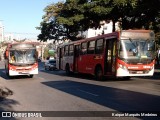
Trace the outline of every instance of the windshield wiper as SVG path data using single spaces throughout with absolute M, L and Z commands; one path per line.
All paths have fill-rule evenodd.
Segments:
M 130 41 L 135 48 L 139 45 L 135 45 L 131 38 L 129 38 Z

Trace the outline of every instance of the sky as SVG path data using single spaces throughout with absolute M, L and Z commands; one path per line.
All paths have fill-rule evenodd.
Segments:
M 39 26 L 41 21 L 42 21 L 42 16 L 45 14 L 44 11 L 43 11 L 46 6 L 53 3 L 56 3 L 60 0 L 0 0 L 0 22 L 3 24 L 4 28 L 4 34 L 11 33 L 20 36 L 20 38 L 24 39 L 25 38 L 32 39 L 36 39 L 38 34 L 40 33 L 40 30 L 36 30 L 36 28 L 34 28 Z

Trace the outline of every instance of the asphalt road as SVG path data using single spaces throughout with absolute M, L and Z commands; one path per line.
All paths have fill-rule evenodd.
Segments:
M 46 114 L 46 117 L 38 118 L 36 119 L 49 120 L 53 120 L 53 115 L 55 120 L 90 120 L 104 120 L 108 119 L 112 120 L 123 119 L 129 120 L 127 119 L 160 119 L 156 117 L 150 117 L 140 118 L 138 115 L 134 117 L 112 117 L 113 113 L 121 113 L 116 111 L 122 111 L 128 113 L 132 112 L 135 113 L 142 113 L 144 112 L 149 113 L 156 112 L 160 114 L 160 77 L 159 70 L 155 70 L 155 75 L 152 77 L 139 77 L 131 78 L 131 80 L 121 80 L 107 79 L 104 81 L 95 81 L 93 77 L 89 75 L 81 74 L 75 74 L 71 76 L 66 76 L 65 72 L 56 70 L 54 71 L 45 71 L 43 67 L 43 63 L 39 63 L 39 74 L 34 76 L 33 78 L 28 78 L 27 76 L 23 76 L 10 79 L 5 75 L 4 67 L 4 63 L 0 61 L 0 84 L 5 86 L 13 91 L 13 95 L 5 99 L 0 102 L 0 111 L 33 111 L 44 112 L 44 117 Z M 21 119 L 23 118 L 12 118 L 14 120 Z M 31 118 L 34 120 L 35 118 Z

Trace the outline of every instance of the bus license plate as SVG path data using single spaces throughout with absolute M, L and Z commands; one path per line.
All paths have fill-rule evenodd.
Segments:
M 29 71 L 23 71 L 21 72 L 18 73 L 25 74 L 29 74 Z
M 144 72 L 142 71 L 137 71 L 137 74 L 142 74 Z

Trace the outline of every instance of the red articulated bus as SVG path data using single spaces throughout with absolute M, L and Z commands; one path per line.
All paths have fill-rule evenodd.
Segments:
M 19 42 L 21 43 L 16 43 L 8 44 L 8 45 L 5 52 L 5 68 L 7 76 L 9 77 L 21 75 L 28 75 L 29 77 L 33 77 L 34 74 L 38 74 L 38 62 L 37 55 L 36 46 L 35 44 L 30 42 L 31 43 Z
M 58 46 L 57 51 L 56 67 L 61 70 L 65 70 L 68 75 L 71 72 L 85 73 L 95 75 L 97 80 L 99 80 L 103 78 L 103 76 L 118 77 L 130 78 L 132 76 L 152 76 L 154 72 L 155 56 L 155 36 L 153 31 L 147 30 L 122 30 L 124 31 L 115 32 L 98 36 L 81 40 L 72 42 Z

